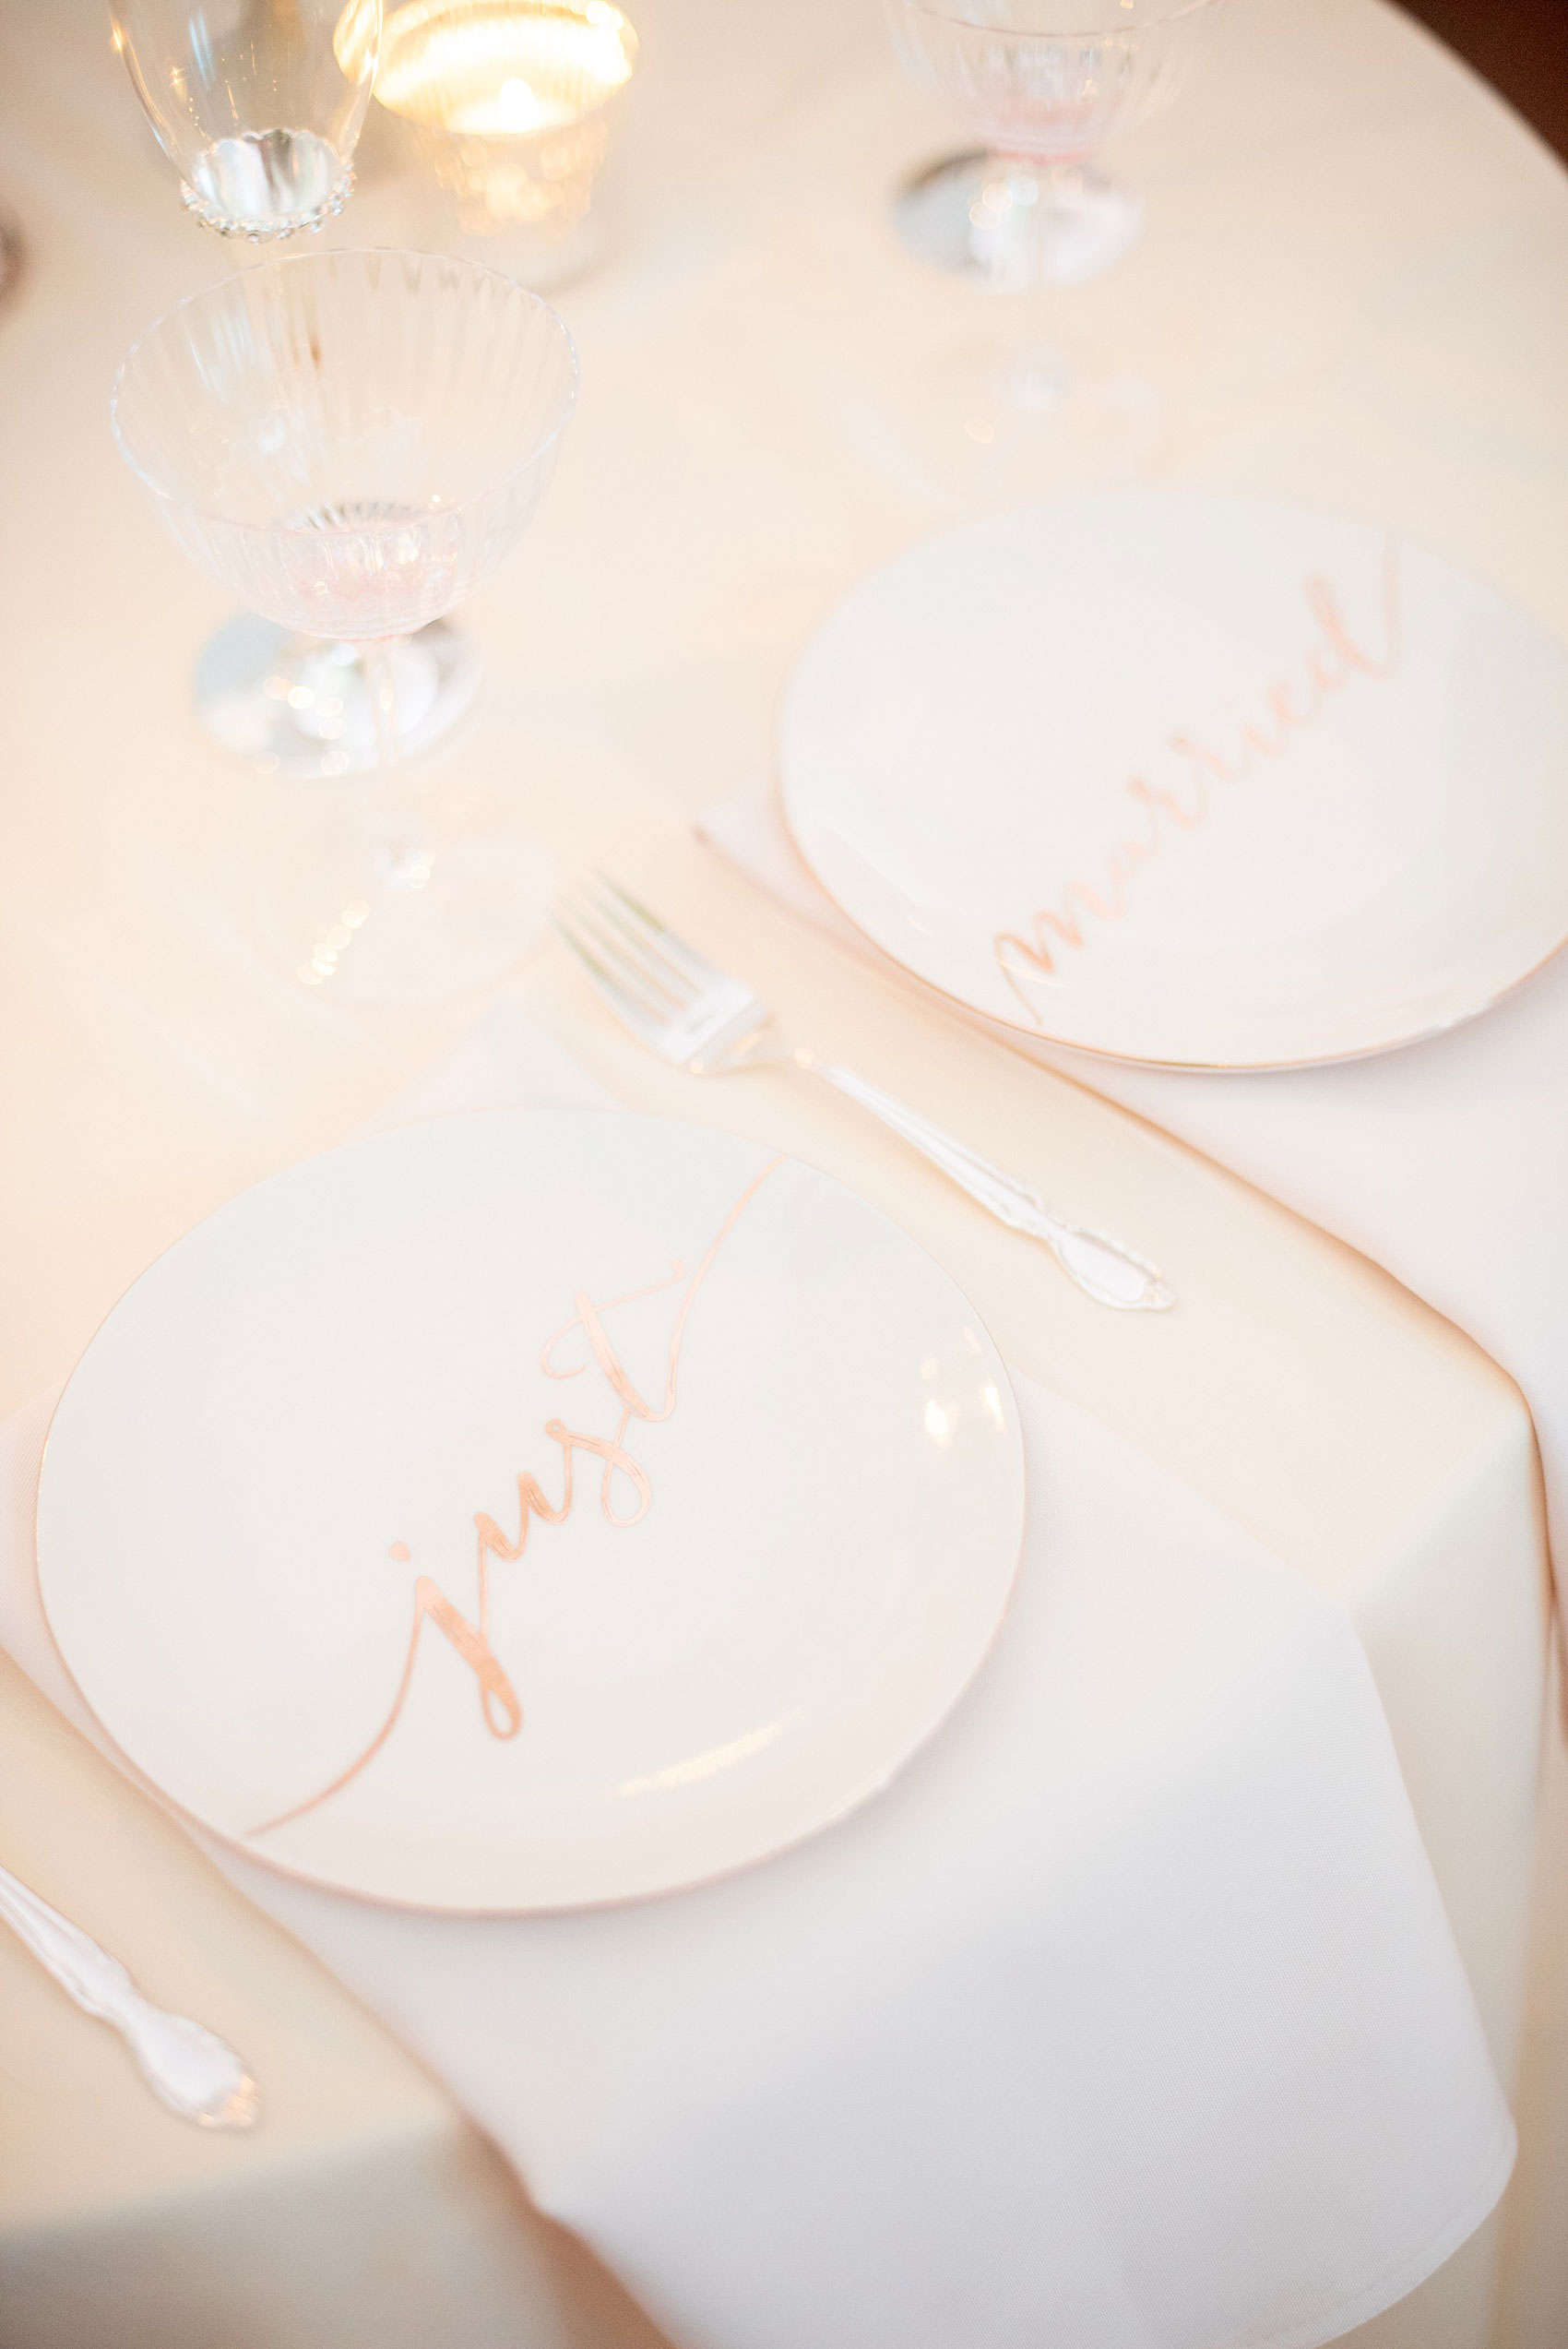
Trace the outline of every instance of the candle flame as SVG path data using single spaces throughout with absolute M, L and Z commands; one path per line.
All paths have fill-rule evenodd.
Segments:
M 544 112 L 537 97 L 525 80 L 514 75 L 504 81 L 498 93 L 497 111 L 500 127 L 506 132 L 526 132 L 539 127 L 544 118 Z
M 637 53 L 636 34 L 624 14 L 607 0 L 410 0 L 386 18 L 374 88 L 378 100 L 392 112 L 418 123 L 462 134 L 525 136 L 582 121 L 630 78 Z

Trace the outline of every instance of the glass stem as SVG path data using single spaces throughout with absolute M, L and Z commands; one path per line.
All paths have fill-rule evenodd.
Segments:
M 1060 169 L 1033 156 L 993 154 L 985 196 L 995 221 L 996 251 L 993 280 L 999 291 L 1012 291 L 1020 300 L 1020 331 L 1008 366 L 1009 396 L 1014 406 L 1036 413 L 1056 407 L 1066 394 L 1066 373 L 1055 328 L 1056 246 Z
M 385 888 L 405 892 L 422 888 L 429 879 L 434 859 L 422 837 L 404 764 L 397 702 L 397 656 L 402 638 L 364 641 L 359 649 L 365 686 L 374 721 L 377 758 L 373 779 L 370 817 L 374 868 L 378 884 Z
M 1010 397 L 1016 407 L 1036 411 L 1054 408 L 1070 395 L 1070 372 L 1056 328 L 1059 292 L 1093 278 L 1114 264 L 1138 238 L 1144 208 L 1138 191 L 1113 183 L 1096 168 L 1092 152 L 1043 157 L 996 151 L 990 156 L 981 192 L 971 211 L 971 257 L 995 291 L 1018 294 L 1028 319 L 1011 371 Z

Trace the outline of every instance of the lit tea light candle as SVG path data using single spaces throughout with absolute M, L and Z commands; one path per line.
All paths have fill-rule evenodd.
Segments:
M 457 195 L 463 228 L 483 233 L 520 226 L 562 235 L 582 219 L 605 148 L 605 107 L 631 77 L 638 49 L 634 28 L 611 0 L 410 0 L 386 18 L 374 89 L 379 102 L 410 125 L 438 181 Z

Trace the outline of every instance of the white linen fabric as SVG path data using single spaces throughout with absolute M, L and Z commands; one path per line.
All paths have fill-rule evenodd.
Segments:
M 1079 1408 L 1016 1378 L 1030 1481 L 1028 1534 L 1016 1599 L 995 1651 L 955 1716 L 882 1797 L 804 1848 L 706 1890 L 614 1910 L 538 1919 L 469 1919 L 396 1913 L 295 1884 L 203 1838 L 219 1866 L 313 1950 L 429 2062 L 514 2161 L 540 2206 L 588 2239 L 677 2341 L 698 2349 L 992 2349 L 1057 2341 L 1083 2349 L 1301 2349 L 1336 2336 L 1415 2287 L 1482 2221 L 1509 2175 L 1515 2134 L 1402 1783 L 1368 1666 L 1348 1616 L 1190 1490 Z M 30 1527 L 47 1401 L 0 1429 L 0 1640 L 68 1716 L 97 1735 L 52 1645 L 39 1607 Z M 552 1044 L 503 1009 L 404 1115 L 515 1101 L 604 1103 L 604 1093 Z
M 993 1031 L 1083 1085 L 1140 1114 L 1369 1257 L 1475 1340 L 1517 1381 L 1531 1410 L 1541 1450 L 1555 1552 L 1568 1558 L 1568 951 L 1483 1016 L 1439 1037 L 1374 1058 L 1296 1071 L 1210 1075 L 1138 1067 L 1043 1043 L 1016 1031 Z M 704 813 L 698 830 L 711 845 L 781 902 L 886 970 L 894 969 L 826 896 L 793 845 L 770 783 L 751 783 Z

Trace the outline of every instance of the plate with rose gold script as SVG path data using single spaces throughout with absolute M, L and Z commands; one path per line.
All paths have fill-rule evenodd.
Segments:
M 929 540 L 865 581 L 828 619 L 796 668 L 782 714 L 780 755 L 784 816 L 824 888 L 872 941 L 916 976 L 976 1012 L 1041 1039 L 1144 1063 L 1224 1069 L 1284 1067 L 1365 1055 L 1441 1031 L 1480 1012 L 1527 978 L 1568 940 L 1568 652 L 1484 584 L 1393 532 L 1285 504 L 1196 492 L 1129 488 L 1028 506 Z
M 1020 1558 L 1025 1487 L 1020 1435 L 1006 1371 L 964 1294 L 908 1235 L 840 1182 L 742 1139 L 667 1120 L 567 1110 L 444 1118 L 351 1145 L 261 1183 L 199 1224 L 148 1269 L 101 1327 L 65 1389 L 46 1443 L 36 1529 L 42 1600 L 65 1664 L 105 1730 L 150 1783 L 202 1825 L 287 1873 L 368 1897 L 430 1909 L 517 1913 L 595 1904 L 688 1886 L 765 1857 L 826 1826 L 884 1785 L 956 1704 L 999 1629 Z

